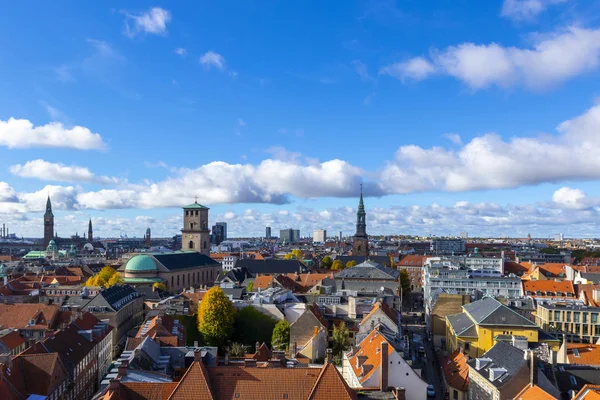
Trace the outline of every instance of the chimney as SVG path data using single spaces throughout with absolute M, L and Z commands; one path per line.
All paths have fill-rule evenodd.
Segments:
M 380 377 L 380 390 L 383 392 L 387 392 L 388 388 L 388 371 L 389 367 L 388 362 L 388 344 L 386 341 L 382 341 L 381 346 L 381 351 L 380 358 L 381 356 Z
M 120 381 L 117 379 L 110 379 L 109 384 L 109 390 L 114 391 L 115 391 L 119 390 L 120 386 Z
M 122 360 L 119 366 L 118 367 L 118 376 L 122 377 L 123 376 L 127 376 L 129 361 L 127 360 Z
M 244 365 L 246 368 L 255 367 L 257 366 L 257 361 L 254 359 L 245 359 L 244 361 Z
M 194 361 L 197 362 L 203 362 L 202 357 L 202 351 L 201 353 L 200 349 L 195 349 L 194 352 Z
M 330 348 L 329 347 L 326 351 L 326 362 L 327 364 L 331 364 L 333 360 L 332 357 L 333 359 L 332 349 Z
M 535 380 L 535 355 L 533 351 L 531 350 L 529 351 L 530 361 L 530 385 L 532 386 L 536 383 Z
M 566 336 L 567 335 L 563 334 L 563 341 L 559 350 L 557 354 L 557 358 L 556 363 L 561 364 L 568 363 L 567 352 L 567 345 Z
M 194 341 L 194 347 L 197 348 L 198 346 L 198 341 Z
M 319 330 L 318 326 L 314 326 L 313 331 L 313 336 L 316 336 L 318 334 Z
M 294 342 L 290 345 L 290 358 L 295 358 L 297 351 L 297 344 L 298 343 Z
M 255 352 L 257 353 L 259 352 L 260 344 L 258 341 L 255 344 Z

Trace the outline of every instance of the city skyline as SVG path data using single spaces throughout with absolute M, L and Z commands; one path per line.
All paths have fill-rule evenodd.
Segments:
M 600 12 L 599 4 L 570 0 L 529 9 L 498 1 L 464 7 L 454 5 L 437 6 L 387 1 L 355 2 L 325 10 L 313 1 L 298 7 L 282 4 L 206 4 L 197 8 L 181 4 L 160 6 L 85 4 L 66 13 L 46 4 L 32 11 L 20 3 L 9 4 L 0 23 L 0 44 L 9 56 L 0 67 L 0 156 L 3 162 L 0 178 L 0 220 L 19 236 L 43 237 L 40 221 L 47 195 L 51 195 L 58 235 L 85 234 L 90 217 L 97 236 L 142 236 L 149 226 L 155 237 L 174 235 L 182 228 L 180 208 L 199 195 L 199 202 L 212 208 L 210 222 L 227 221 L 230 236 L 264 236 L 265 225 L 274 229 L 297 228 L 307 236 L 315 229 L 353 234 L 359 185 L 364 184 L 368 234 L 458 235 L 465 230 L 473 236 L 537 236 L 596 237 L 600 220 L 600 168 L 590 149 L 597 148 L 600 125 L 600 25 L 589 16 Z M 49 52 L 47 40 L 64 44 Z

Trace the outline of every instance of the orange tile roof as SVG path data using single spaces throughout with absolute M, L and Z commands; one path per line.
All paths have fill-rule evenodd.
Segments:
M 583 388 L 575 395 L 574 399 L 579 400 L 600 400 L 600 385 L 593 385 L 587 384 L 583 386 Z
M 269 275 L 265 275 L 263 276 L 259 276 L 254 279 L 252 289 L 254 291 L 259 289 L 264 290 L 270 287 L 273 282 L 274 278 L 273 276 Z
M 25 339 L 17 332 L 19 331 L 13 331 L 0 338 L 0 342 L 1 340 L 9 349 L 13 350 L 24 343 L 25 343 Z
M 194 362 L 190 366 L 169 398 L 169 400 L 203 399 L 214 399 L 214 397 L 208 382 L 208 374 L 204 365 L 199 362 Z
M 329 278 L 333 278 L 334 274 L 332 273 L 310 273 L 298 274 L 290 273 L 286 276 L 292 279 L 298 284 L 302 286 L 306 289 L 312 288 L 314 286 L 320 283 L 324 279 Z
M 600 302 L 596 302 L 594 299 L 593 292 L 595 290 L 600 290 L 600 285 L 588 284 L 577 284 L 575 286 L 580 298 L 581 298 L 583 294 L 585 304 L 592 307 L 600 307 Z
M 416 267 L 423 266 L 423 264 L 427 256 L 415 255 L 406 255 L 396 264 L 399 266 L 412 266 Z
M 442 369 L 445 377 L 446 383 L 450 386 L 460 391 L 464 391 L 468 390 L 468 386 L 469 380 L 468 381 L 469 369 L 467 363 L 467 357 L 461 352 L 457 350 L 448 356 L 442 359 L 441 362 Z
M 351 389 L 332 363 L 327 363 L 321 371 L 321 373 L 316 382 L 308 398 L 308 399 L 313 400 L 351 399 L 356 399 L 356 393 Z
M 562 292 L 562 296 L 566 296 L 566 293 L 571 293 L 574 297 L 575 291 L 572 281 L 557 281 L 550 279 L 547 280 L 537 280 L 523 281 L 523 289 L 525 293 L 529 292 L 533 293 L 529 296 L 534 297 L 548 297 L 546 293 L 549 292 L 555 293 L 558 292 Z M 543 295 L 537 296 L 536 294 L 537 291 L 541 291 Z M 556 297 L 553 294 L 552 297 Z
M 51 305 L 28 303 L 23 303 L 19 304 L 0 304 L 0 328 L 12 328 L 34 330 L 44 330 L 52 328 L 59 310 L 57 305 Z M 30 319 L 35 321 L 35 325 L 29 325 Z
M 514 400 L 556 400 L 557 398 L 549 394 L 538 386 L 529 384 L 525 386 L 525 387 L 515 398 Z
M 68 373 L 61 362 L 58 353 L 45 353 L 41 354 L 21 354 L 13 359 L 10 375 L 4 374 L 15 389 L 25 397 L 29 394 L 50 395 L 56 387 L 68 378 Z
M 355 374 L 361 382 L 368 380 L 371 375 L 381 366 L 381 357 L 380 353 L 381 345 L 384 342 L 388 343 L 388 357 L 392 355 L 395 350 L 389 342 L 385 339 L 384 335 L 380 333 L 378 328 L 376 328 L 359 344 L 354 353 L 349 359 L 350 364 Z
M 168 397 L 173 391 L 177 387 L 178 383 L 174 382 L 162 383 L 138 382 L 123 382 L 121 385 L 121 391 L 124 397 L 116 397 L 120 399 L 135 400 L 141 399 L 148 400 L 161 400 L 168 399 Z
M 593 344 L 573 343 L 567 343 L 567 356 L 570 364 L 596 365 L 600 365 L 600 345 Z M 579 357 L 576 357 L 575 353 L 578 353 Z

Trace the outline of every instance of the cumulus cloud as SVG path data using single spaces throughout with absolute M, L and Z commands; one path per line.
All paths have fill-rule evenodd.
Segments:
M 9 170 L 14 175 L 26 178 L 35 178 L 48 181 L 73 182 L 108 184 L 114 184 L 119 182 L 119 178 L 103 176 L 97 176 L 91 172 L 88 168 L 76 166 L 67 166 L 61 163 L 53 163 L 40 159 L 29 161 L 23 165 L 19 164 L 10 166 Z
M 362 62 L 359 60 L 353 60 L 351 64 L 354 68 L 356 72 L 360 77 L 362 80 L 369 81 L 374 79 L 369 75 L 367 65 Z
M 506 88 L 521 84 L 533 89 L 539 89 L 560 83 L 583 73 L 597 69 L 600 61 L 600 29 L 587 29 L 573 26 L 565 30 L 543 35 L 532 35 L 532 44 L 529 48 L 506 47 L 496 43 L 480 44 L 466 42 L 440 50 L 433 50 L 428 60 L 420 57 L 402 63 L 392 64 L 382 68 L 381 73 L 389 75 L 401 80 L 411 79 L 420 80 L 427 78 L 435 72 L 456 78 L 475 91 L 493 86 Z
M 80 126 L 75 126 L 71 128 L 66 128 L 62 123 L 56 122 L 52 122 L 45 125 L 35 126 L 29 120 L 10 118 L 6 121 L 0 119 L 0 146 L 5 146 L 9 148 L 25 148 L 38 147 L 61 148 L 69 148 L 83 150 L 100 150 L 106 148 L 106 144 L 98 133 L 93 133 L 88 128 Z
M 558 134 L 553 136 L 535 137 L 523 137 L 506 140 L 496 134 L 490 133 L 475 138 L 456 150 L 451 150 L 441 147 L 424 148 L 412 145 L 399 147 L 395 159 L 382 170 L 380 177 L 382 188 L 385 193 L 408 193 L 418 191 L 462 191 L 488 189 L 511 188 L 548 182 L 557 182 L 569 180 L 591 180 L 600 178 L 600 160 L 590 155 L 590 149 L 600 147 L 600 105 L 595 105 L 580 116 L 564 122 L 557 127 Z
M 142 33 L 161 35 L 165 35 L 167 32 L 167 25 L 172 19 L 171 13 L 167 10 L 158 7 L 154 7 L 144 13 L 134 14 L 126 13 L 125 27 L 124 30 L 125 35 L 132 38 Z
M 428 77 L 436 72 L 435 67 L 433 64 L 423 57 L 416 57 L 406 61 L 390 64 L 380 69 L 379 74 L 388 75 L 396 78 L 402 81 L 411 80 L 419 81 Z
M 174 50 L 175 54 L 179 55 L 180 56 L 186 56 L 187 54 L 187 50 L 184 48 L 178 48 Z
M 208 68 L 212 68 L 213 67 L 222 70 L 225 68 L 225 58 L 221 55 L 211 50 L 201 56 L 199 60 L 200 64 Z
M 566 0 L 504 0 L 501 12 L 501 16 L 518 21 L 527 20 L 531 20 L 541 13 L 550 6 L 566 2 Z

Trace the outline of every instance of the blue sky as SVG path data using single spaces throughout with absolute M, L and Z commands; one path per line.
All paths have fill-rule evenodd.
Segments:
M 298 226 L 305 235 L 317 227 L 351 234 L 360 182 L 366 187 L 369 233 L 452 234 L 467 230 L 473 235 L 525 236 L 528 232 L 545 237 L 561 231 L 568 236 L 597 236 L 600 165 L 594 158 L 600 142 L 596 132 L 600 131 L 600 5 L 591 1 L 565 0 L 431 1 L 344 1 L 336 2 L 300 1 L 146 3 L 142 2 L 59 2 L 39 4 L 33 9 L 16 1 L 6 5 L 0 19 L 0 159 L 0 219 L 19 235 L 41 236 L 44 199 L 49 192 L 55 205 L 59 235 L 83 231 L 90 216 L 100 236 L 142 235 L 147 226 L 157 235 L 174 235 L 181 226 L 179 206 L 192 202 L 195 195 L 212 208 L 210 221 L 227 220 L 231 235 L 261 235 L 266 224 L 275 230 Z

